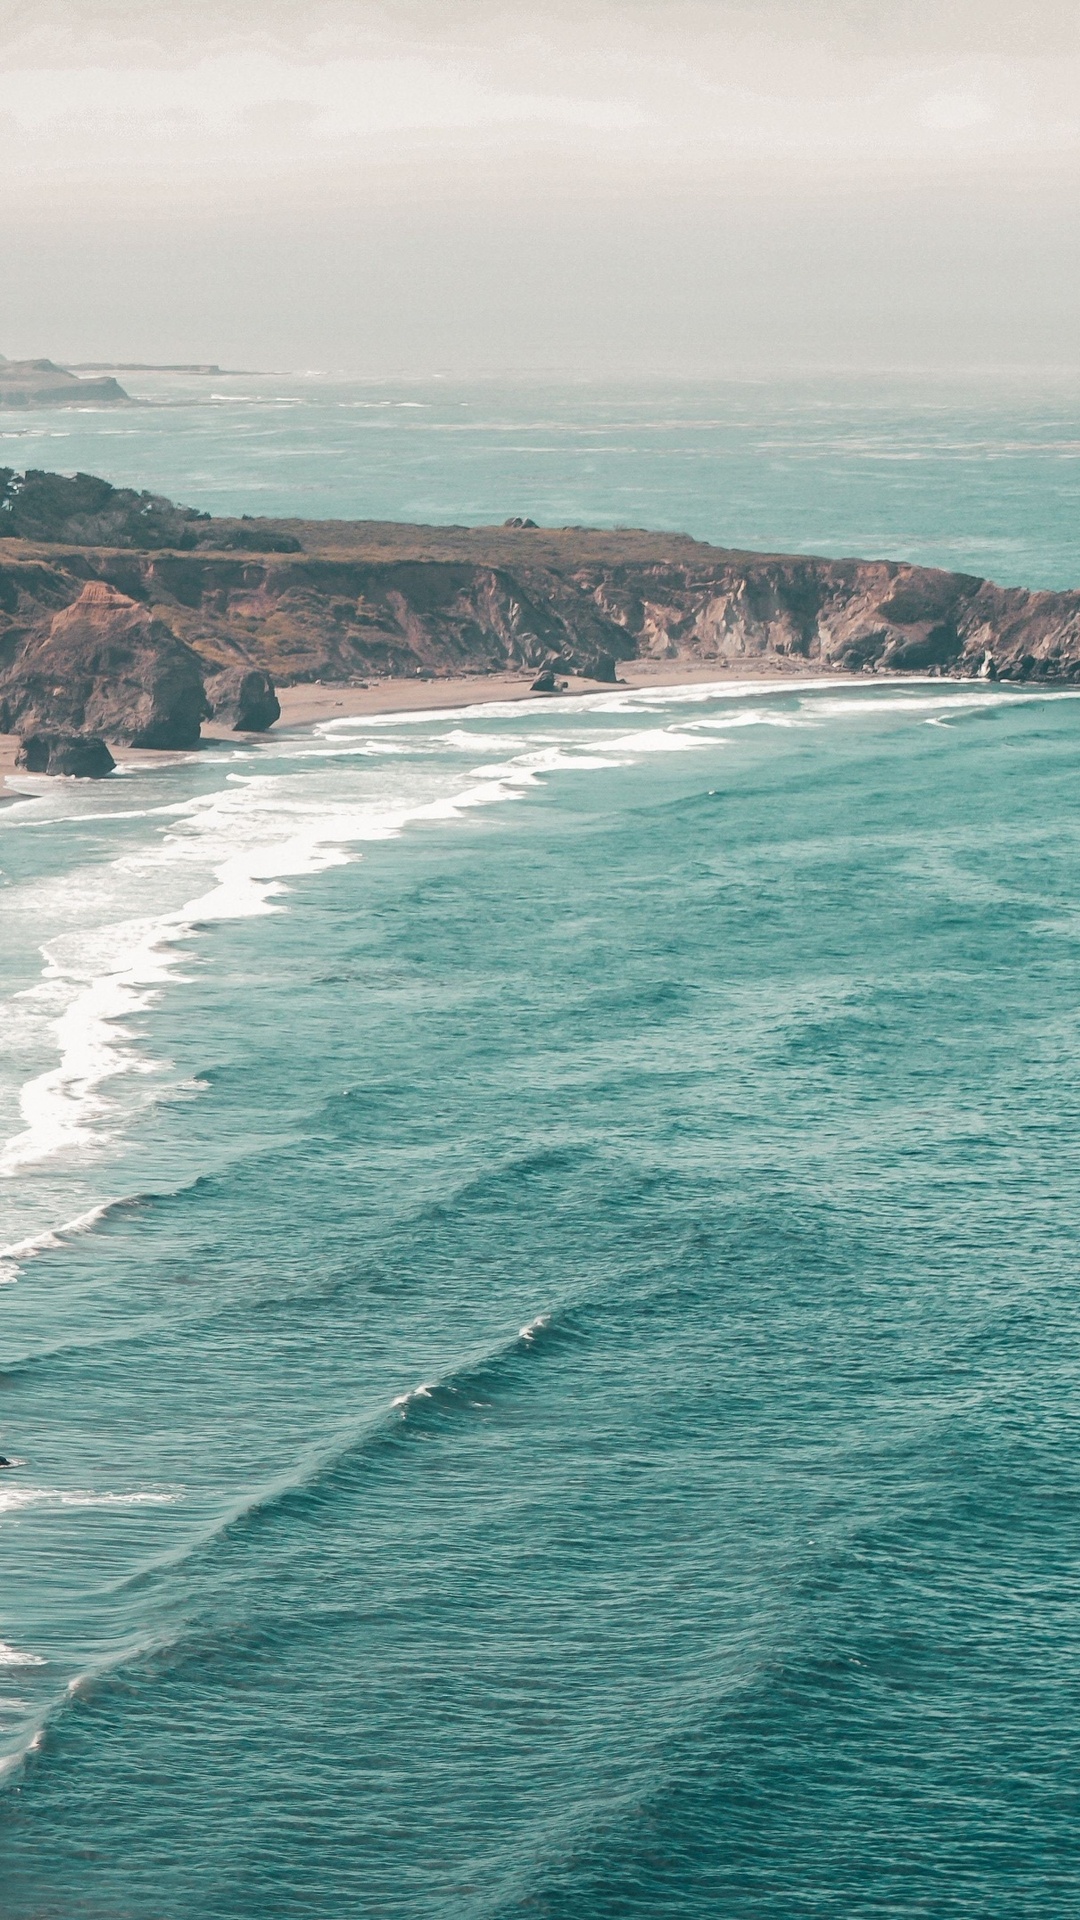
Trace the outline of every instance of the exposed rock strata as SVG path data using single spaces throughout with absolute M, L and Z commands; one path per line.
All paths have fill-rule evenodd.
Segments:
M 182 749 L 198 743 L 201 722 L 208 712 L 200 658 L 144 605 L 101 580 L 85 583 L 74 602 L 54 614 L 45 632 L 30 638 L 5 674 L 0 674 L 0 732 L 87 733 L 132 746 Z
M 366 523 L 178 520 L 173 542 L 144 547 L 139 508 L 123 538 L 78 545 L 70 535 L 79 515 L 67 515 L 65 541 L 0 540 L 0 695 L 12 673 L 25 678 L 54 614 L 76 600 L 87 581 L 108 584 L 193 651 L 210 675 L 237 668 L 261 668 L 279 682 L 366 679 L 377 673 L 409 675 L 552 669 L 611 679 L 619 661 L 648 657 L 728 666 L 785 663 L 829 670 L 906 672 L 1061 681 L 1080 680 L 1080 594 L 999 587 L 980 578 L 891 562 L 737 553 L 676 536 L 535 528 L 425 528 Z M 170 502 L 147 509 L 147 523 Z M 103 513 L 130 511 L 106 501 Z M 84 515 L 87 540 L 96 516 Z

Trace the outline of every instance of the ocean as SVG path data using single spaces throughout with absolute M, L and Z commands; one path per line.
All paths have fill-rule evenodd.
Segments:
M 891 557 L 988 576 L 1005 585 L 1069 589 L 1080 579 L 1080 373 L 1071 371 L 940 375 L 746 377 L 705 383 L 425 378 L 364 380 L 331 374 L 192 376 L 119 373 L 138 407 L 0 414 L 0 465 L 98 473 L 119 485 L 137 485 L 212 512 L 489 524 L 524 514 L 545 525 L 638 526 L 686 533 L 727 546 L 842 557 Z
M 0 1479 L 0 1905 L 6 1920 L 428 1920 L 978 1916 L 1056 1920 L 1080 1907 L 1076 1424 L 1080 1115 L 1080 698 L 1070 690 L 829 680 L 697 686 L 325 722 L 85 785 L 19 776 L 0 817 L 0 1448 L 19 1464 Z M 1074 583 L 1080 406 L 1035 390 L 825 384 L 600 394 L 588 389 L 347 384 L 144 383 L 157 407 L 4 421 L 8 464 L 86 468 L 214 508 L 680 525 L 732 544 L 905 555 L 1040 585 Z

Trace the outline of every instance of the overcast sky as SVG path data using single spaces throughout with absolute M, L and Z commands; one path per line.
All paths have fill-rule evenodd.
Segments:
M 0 351 L 67 358 L 214 359 L 233 364 L 365 371 L 528 368 L 720 370 L 738 364 L 962 365 L 1075 361 L 1080 313 L 1080 4 L 1006 0 L 745 0 L 438 0 L 303 0 L 0 0 Z

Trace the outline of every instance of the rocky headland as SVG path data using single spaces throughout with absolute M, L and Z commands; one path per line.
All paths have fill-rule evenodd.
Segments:
M 486 528 L 211 517 L 88 477 L 0 471 L 0 730 L 85 730 L 119 742 L 187 747 L 212 709 L 229 725 L 259 729 L 273 723 L 274 683 L 355 682 L 377 676 L 440 677 L 543 670 L 612 683 L 622 662 L 666 662 L 728 670 L 929 674 L 1063 683 L 1080 680 L 1080 591 L 1039 592 L 900 562 L 734 552 L 677 535 L 509 524 Z

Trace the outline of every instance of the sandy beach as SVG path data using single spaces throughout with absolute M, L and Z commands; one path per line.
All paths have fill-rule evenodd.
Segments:
M 306 683 L 277 689 L 282 713 L 275 730 L 306 727 L 334 718 L 402 712 L 415 713 L 510 701 L 543 705 L 553 697 L 531 692 L 533 673 L 508 672 L 433 679 L 387 678 L 359 684 Z M 774 657 L 761 666 L 639 660 L 621 663 L 618 686 L 571 677 L 561 697 L 581 697 L 622 690 L 644 690 L 696 684 L 753 682 L 779 684 L 812 683 L 824 677 L 831 679 L 858 677 L 823 673 L 801 662 L 782 667 Z M 149 750 L 113 745 L 114 756 L 128 767 L 151 767 L 187 757 L 187 752 Z M 16 735 L 0 735 L 0 780 L 27 778 L 14 765 L 19 743 Z M 202 729 L 204 742 L 238 737 L 227 729 L 207 722 Z M 266 735 L 244 736 L 258 741 Z
M 314 683 L 278 689 L 282 726 L 313 724 L 334 717 L 404 711 L 413 712 L 517 700 L 542 705 L 553 696 L 531 692 L 535 672 L 506 672 L 426 680 L 418 678 L 390 678 L 372 681 L 367 686 Z M 823 676 L 802 662 L 785 669 L 772 657 L 764 665 L 733 668 L 719 662 L 681 662 L 638 660 L 620 663 L 618 685 L 570 677 L 561 697 L 593 695 L 625 689 L 641 689 L 712 683 L 813 681 Z

